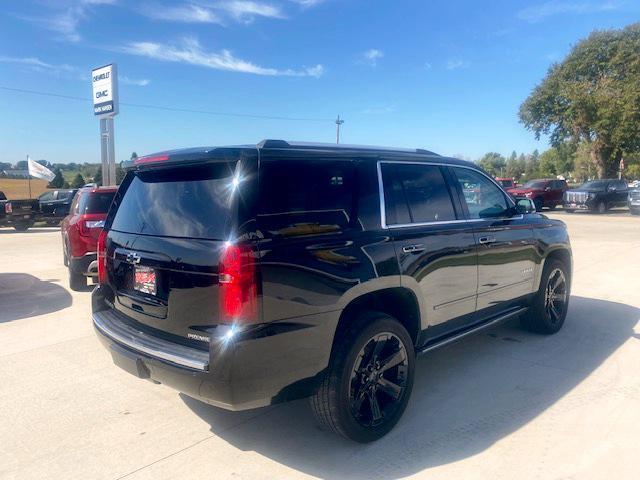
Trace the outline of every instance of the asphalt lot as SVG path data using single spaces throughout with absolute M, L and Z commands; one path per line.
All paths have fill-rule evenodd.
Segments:
M 640 218 L 617 212 L 602 216 L 556 212 L 549 214 L 569 224 L 575 260 L 573 294 L 565 328 L 552 338 L 525 333 L 513 322 L 419 358 L 413 397 L 401 422 L 387 437 L 372 445 L 353 444 L 317 428 L 305 400 L 252 411 L 231 413 L 200 403 L 166 387 L 140 381 L 118 369 L 96 339 L 90 323 L 90 292 L 70 292 L 62 260 L 59 230 L 39 227 L 23 234 L 0 228 L 0 478 L 49 478 L 134 479 L 151 478 L 264 479 L 309 477 L 332 478 L 414 478 L 637 479 L 640 465 L 637 449 L 640 427 Z

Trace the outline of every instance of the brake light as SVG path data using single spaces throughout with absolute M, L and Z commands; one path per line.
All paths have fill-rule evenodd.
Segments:
M 166 161 L 169 159 L 169 155 L 154 155 L 156 156 L 151 156 L 139 157 L 134 160 L 134 165 L 138 165 L 142 164 L 159 162 Z
M 102 284 L 107 282 L 106 261 L 106 247 L 107 231 L 102 229 L 98 238 L 97 245 L 97 253 L 98 275 L 98 282 Z
M 11 214 L 12 212 L 12 206 L 10 202 L 7 202 L 5 205 L 5 213 L 7 214 Z
M 255 262 L 250 248 L 236 245 L 227 245 L 224 249 L 220 258 L 219 267 L 219 290 L 220 312 L 222 321 L 233 323 L 247 323 L 257 320 L 257 280 Z

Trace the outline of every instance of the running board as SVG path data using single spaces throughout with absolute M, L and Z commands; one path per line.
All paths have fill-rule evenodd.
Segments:
M 459 340 L 467 336 L 497 325 L 515 317 L 527 311 L 529 307 L 521 307 L 499 316 L 489 321 L 473 327 L 471 328 L 444 338 L 434 343 L 421 348 L 422 349 L 417 350 L 416 355 L 421 355 Z

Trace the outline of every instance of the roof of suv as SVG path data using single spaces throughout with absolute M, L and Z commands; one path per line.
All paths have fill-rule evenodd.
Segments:
M 410 157 L 414 160 L 436 160 L 440 163 L 446 163 L 464 165 L 474 165 L 470 162 L 441 156 L 428 150 L 373 146 L 304 142 L 292 142 L 281 140 L 266 139 L 254 145 L 216 146 L 180 149 L 160 152 L 135 159 L 124 163 L 123 168 L 133 168 L 142 165 L 177 161 L 194 160 L 209 158 L 217 153 L 227 156 L 230 151 L 254 150 L 285 153 L 297 151 L 314 152 L 331 152 L 333 156 L 353 156 L 356 152 L 365 158 L 378 158 L 382 155 L 391 155 L 399 157 Z
M 92 194 L 97 193 L 103 193 L 116 192 L 118 188 L 117 186 L 103 186 L 95 187 L 97 186 L 93 186 L 91 187 L 84 187 L 79 190 L 83 192 L 84 193 L 88 193 Z

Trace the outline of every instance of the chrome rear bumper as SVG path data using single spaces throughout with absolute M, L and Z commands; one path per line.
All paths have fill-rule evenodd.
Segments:
M 205 372 L 209 370 L 209 352 L 188 347 L 161 339 L 137 330 L 127 325 L 118 319 L 116 314 L 109 309 L 92 313 L 93 325 L 99 333 L 107 337 L 119 345 L 136 352 L 183 367 Z

